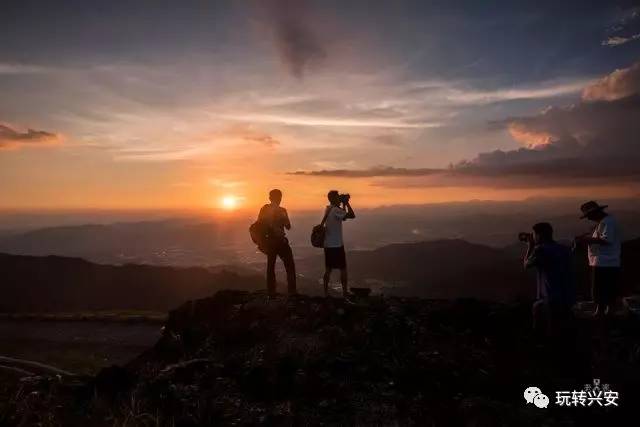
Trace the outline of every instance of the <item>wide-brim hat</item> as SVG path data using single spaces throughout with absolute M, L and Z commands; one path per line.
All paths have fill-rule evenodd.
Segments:
M 601 211 L 609 206 L 607 205 L 600 205 L 595 201 L 589 201 L 583 204 L 582 204 L 580 208 L 583 214 L 580 218 L 583 219 L 587 217 L 591 214 L 595 212 Z

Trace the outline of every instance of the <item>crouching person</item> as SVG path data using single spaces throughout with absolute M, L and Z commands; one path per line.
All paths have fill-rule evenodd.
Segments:
M 544 332 L 546 336 L 561 337 L 569 326 L 573 317 L 572 307 L 575 303 L 575 291 L 571 265 L 572 261 L 572 252 L 569 248 L 556 242 L 553 238 L 553 230 L 551 224 L 543 222 L 533 225 L 533 233 L 521 233 L 521 240 L 526 241 L 528 246 L 524 259 L 524 268 L 535 268 L 537 272 L 537 299 L 533 306 L 533 315 L 534 329 Z

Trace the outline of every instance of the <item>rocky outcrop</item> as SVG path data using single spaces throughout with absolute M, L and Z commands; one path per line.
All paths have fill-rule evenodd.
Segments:
M 564 342 L 550 342 L 536 338 L 530 331 L 529 305 L 506 305 L 467 300 L 456 301 L 371 297 L 349 304 L 340 299 L 310 297 L 267 299 L 265 294 L 223 290 L 212 297 L 187 303 L 170 313 L 160 342 L 123 368 L 111 368 L 83 386 L 51 396 L 49 416 L 65 425 L 124 425 L 211 425 L 382 425 L 491 426 L 588 425 L 605 420 L 610 426 L 630 413 L 640 379 L 640 342 L 634 321 L 620 320 L 610 326 L 607 336 L 589 320 L 580 320 Z M 534 384 L 553 396 L 553 390 L 580 389 L 596 375 L 622 395 L 620 408 L 539 409 L 524 402 L 523 389 Z M 14 421 L 26 415 L 17 408 L 12 415 Z M 29 415 L 37 421 L 38 414 Z

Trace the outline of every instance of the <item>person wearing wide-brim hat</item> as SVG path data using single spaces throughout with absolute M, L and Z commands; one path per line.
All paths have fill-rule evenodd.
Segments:
M 611 306 L 614 302 L 617 295 L 618 280 L 621 263 L 621 238 L 619 228 L 614 217 L 606 212 L 607 205 L 601 205 L 594 201 L 588 201 L 580 206 L 582 214 L 581 219 L 589 219 L 597 224 L 592 232 L 575 238 L 576 244 L 586 244 L 588 248 L 588 260 L 591 271 L 591 287 L 593 300 L 596 304 L 595 317 L 609 316 Z

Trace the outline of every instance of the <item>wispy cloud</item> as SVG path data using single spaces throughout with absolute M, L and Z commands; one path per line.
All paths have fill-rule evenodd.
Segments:
M 35 65 L 24 64 L 8 63 L 0 63 L 0 75 L 9 75 L 14 74 L 18 75 L 23 74 L 30 74 L 43 73 L 51 71 L 52 69 L 48 67 L 39 66 Z
M 387 166 L 378 166 L 368 169 L 359 170 L 349 169 L 319 170 L 313 171 L 302 171 L 290 172 L 289 175 L 310 176 L 340 177 L 357 178 L 384 177 L 417 176 L 429 176 L 443 173 L 443 169 L 417 168 L 399 168 Z
M 113 150 L 113 156 L 114 160 L 125 161 L 158 162 L 162 162 L 188 160 L 211 152 L 213 148 L 206 146 L 188 146 L 186 147 L 156 147 L 124 148 Z
M 27 129 L 27 130 L 23 132 L 15 129 L 7 125 L 0 124 L 0 150 L 7 149 L 17 149 L 23 147 L 30 147 L 49 146 L 62 142 L 62 137 L 58 134 L 40 130 Z
M 471 159 L 457 163 L 445 168 L 403 168 L 387 166 L 379 166 L 367 169 L 347 169 L 298 171 L 290 173 L 299 176 L 316 177 L 381 178 L 376 185 L 386 186 L 384 179 L 391 179 L 389 186 L 404 185 L 431 187 L 438 186 L 465 186 L 476 185 L 498 187 L 523 187 L 577 185 L 581 183 L 626 182 L 640 179 L 640 154 L 637 136 L 640 132 L 640 63 L 636 63 L 627 68 L 617 70 L 598 80 L 586 88 L 581 101 L 568 106 L 551 107 L 538 114 L 511 118 L 492 123 L 493 128 L 500 127 L 509 131 L 512 137 L 527 145 L 519 149 L 482 152 Z
M 324 117 L 317 116 L 287 115 L 283 115 L 252 113 L 237 115 L 217 115 L 217 117 L 244 122 L 263 123 L 277 124 L 295 126 L 327 127 L 366 128 L 415 128 L 413 129 L 440 127 L 442 123 L 436 122 L 424 122 L 412 123 L 399 120 L 384 120 L 372 118 L 370 119 L 364 118 L 360 119 L 352 118 Z
M 621 11 L 614 23 L 608 30 L 609 36 L 601 42 L 601 46 L 615 47 L 623 45 L 633 41 L 640 40 L 640 32 L 638 32 L 638 24 L 640 21 L 640 7 L 634 7 Z
M 604 46 L 614 47 L 622 45 L 635 40 L 640 40 L 640 33 L 625 37 L 617 36 L 608 37 L 608 38 L 604 40 L 600 43 Z
M 525 87 L 503 88 L 491 91 L 462 90 L 456 89 L 449 89 L 449 94 L 444 97 L 455 104 L 485 104 L 506 101 L 533 99 L 543 99 L 556 97 L 578 93 L 592 80 L 588 79 L 577 79 L 579 80 L 564 83 L 554 84 L 544 83 L 538 87 Z

